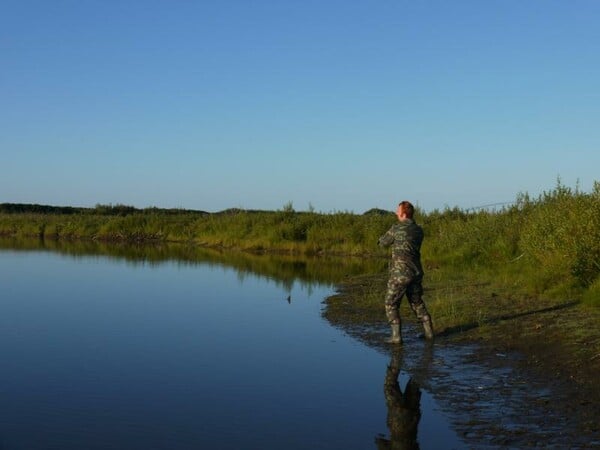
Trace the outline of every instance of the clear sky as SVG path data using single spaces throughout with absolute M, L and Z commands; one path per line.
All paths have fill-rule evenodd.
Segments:
M 600 0 L 474 0 L 470 1 L 332 0 L 213 0 L 98 0 L 0 0 L 0 202 L 85 206 L 112 203 L 218 211 L 226 208 L 279 209 L 291 201 L 296 210 L 363 212 L 373 206 L 391 210 L 405 198 L 427 210 L 448 206 L 471 207 L 514 200 L 520 191 L 536 195 L 555 186 L 559 176 L 564 184 L 589 191 L 600 175 Z

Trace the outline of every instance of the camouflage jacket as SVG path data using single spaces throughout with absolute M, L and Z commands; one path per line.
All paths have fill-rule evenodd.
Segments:
M 383 235 L 379 239 L 378 244 L 383 247 L 387 247 L 392 246 L 392 255 L 390 267 L 391 270 L 407 270 L 414 271 L 413 275 L 419 275 L 423 273 L 420 258 L 420 250 L 424 235 L 422 228 L 411 219 L 406 219 L 395 224 Z

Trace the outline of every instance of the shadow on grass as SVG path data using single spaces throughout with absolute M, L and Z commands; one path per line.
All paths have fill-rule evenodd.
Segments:
M 576 301 L 571 301 L 569 302 L 549 307 L 535 310 L 511 314 L 506 314 L 488 318 L 480 321 L 449 327 L 435 334 L 438 337 L 444 337 L 474 329 L 482 325 L 495 324 L 501 321 L 516 319 L 521 317 L 570 308 L 580 303 Z

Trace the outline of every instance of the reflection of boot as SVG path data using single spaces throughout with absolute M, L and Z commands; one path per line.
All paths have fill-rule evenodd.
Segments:
M 387 343 L 396 344 L 402 344 L 402 339 L 400 329 L 400 324 L 393 324 L 395 323 L 391 324 L 392 334 L 391 338 L 387 339 L 386 341 Z
M 424 332 L 425 338 L 429 340 L 433 339 L 434 337 L 433 327 L 431 317 L 428 313 L 423 317 L 422 321 Z

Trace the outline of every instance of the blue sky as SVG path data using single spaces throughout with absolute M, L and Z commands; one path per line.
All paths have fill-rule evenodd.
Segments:
M 559 176 L 564 184 L 589 190 L 600 177 L 600 1 L 585 1 L 409 1 L 389 0 L 217 1 L 3 0 L 0 4 L 0 201 L 81 206 L 112 203 L 138 206 L 178 207 L 216 211 L 228 208 L 280 209 L 290 201 L 297 210 L 362 212 L 373 207 L 391 209 L 405 198 L 427 210 L 448 206 L 471 207 L 514 200 L 519 191 L 535 195 L 554 187 Z

